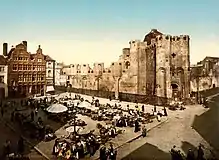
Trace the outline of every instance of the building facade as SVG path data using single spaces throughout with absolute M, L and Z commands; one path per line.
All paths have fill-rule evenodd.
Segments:
M 5 57 L 1 55 L 0 56 L 0 99 L 4 99 L 4 98 L 8 97 L 8 87 L 7 83 L 8 71 L 7 61 Z
M 32 54 L 27 51 L 27 41 L 23 41 L 23 42 L 11 48 L 11 49 L 8 53 L 7 48 L 7 43 L 3 43 L 3 53 L 6 58 L 7 56 L 8 70 L 8 85 L 9 95 L 13 97 L 16 96 L 27 96 L 31 94 L 44 94 L 45 90 L 46 80 L 46 62 L 44 54 L 43 56 L 42 50 L 39 46 L 35 54 Z
M 53 60 L 50 56 L 46 55 L 45 57 L 46 63 L 46 93 L 50 92 L 54 92 L 55 90 L 54 91 L 55 81 L 55 60 Z
M 70 82 L 73 88 L 78 88 L 94 90 L 111 91 L 115 92 L 115 97 L 118 98 L 120 92 L 134 94 L 156 96 L 166 98 L 189 98 L 190 88 L 190 60 L 189 43 L 190 39 L 188 35 L 172 36 L 164 34 L 153 28 L 145 37 L 143 41 L 135 40 L 129 42 L 129 48 L 124 48 L 122 54 L 117 62 L 113 62 L 109 68 L 105 68 L 103 63 L 95 63 L 93 68 L 91 68 L 85 64 L 78 64 L 70 65 L 70 73 L 66 72 L 70 77 Z
M 64 64 L 62 63 L 55 62 L 55 85 L 58 86 L 66 86 L 67 78 L 67 76 L 65 72 L 63 72 Z
M 219 87 L 219 58 L 217 57 L 207 57 L 203 60 L 199 62 L 195 65 L 191 66 L 191 91 L 193 92 L 197 92 L 206 90 L 214 88 Z

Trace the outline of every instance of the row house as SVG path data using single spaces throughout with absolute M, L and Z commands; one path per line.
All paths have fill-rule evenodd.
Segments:
M 51 56 L 46 55 L 45 57 L 46 63 L 46 93 L 50 93 L 56 91 L 54 90 L 55 82 L 55 60 L 50 57 Z
M 40 45 L 39 46 L 35 54 L 31 54 L 31 53 L 27 51 L 27 41 L 23 41 L 23 42 L 11 48 L 9 52 L 8 51 L 8 44 L 6 43 L 3 44 L 3 55 L 7 58 L 8 68 L 8 81 L 7 79 L 8 85 L 9 95 L 13 97 L 16 96 L 27 96 L 31 94 L 39 94 L 43 95 L 45 93 L 46 85 L 46 59 L 42 52 Z
M 8 69 L 7 62 L 3 55 L 0 55 L 0 99 L 4 99 L 4 98 L 8 97 L 8 88 L 7 83 Z
M 55 62 L 55 86 L 65 86 L 67 81 L 67 76 L 65 72 L 63 72 L 63 70 L 64 64 L 62 63 Z

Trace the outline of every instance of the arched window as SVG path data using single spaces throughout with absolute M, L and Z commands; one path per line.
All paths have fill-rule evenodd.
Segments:
M 126 61 L 125 66 L 126 69 L 129 69 L 130 65 L 130 62 L 128 61 Z
M 50 69 L 48 72 L 48 77 L 52 77 L 52 73 Z

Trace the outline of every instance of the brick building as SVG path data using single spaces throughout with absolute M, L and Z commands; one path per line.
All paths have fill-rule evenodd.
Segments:
M 35 54 L 31 54 L 31 53 L 27 51 L 27 41 L 23 41 L 23 42 L 11 48 L 9 52 L 8 51 L 8 47 L 7 43 L 3 43 L 3 55 L 7 58 L 8 68 L 8 85 L 9 95 L 10 97 L 19 96 L 26 96 L 32 94 L 42 94 L 45 92 L 46 78 L 46 61 L 45 57 L 42 52 L 40 45 Z

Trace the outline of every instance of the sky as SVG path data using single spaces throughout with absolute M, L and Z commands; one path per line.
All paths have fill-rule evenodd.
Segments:
M 122 52 L 122 48 L 129 47 L 128 41 L 138 39 L 142 41 L 144 37 L 153 27 L 166 34 L 177 35 L 185 34 L 191 37 L 190 52 L 191 63 L 193 64 L 201 60 L 206 56 L 219 56 L 219 0 L 185 0 L 181 1 L 169 0 L 10 0 L 4 1 L 2 0 L 0 6 L 0 18 L 1 22 L 0 29 L 0 43 L 8 42 L 10 47 L 19 43 L 24 40 L 28 41 L 28 51 L 34 53 L 40 44 L 45 55 L 49 55 L 58 62 L 63 62 L 66 64 L 72 64 L 76 63 L 83 64 L 92 64 L 96 62 L 105 62 L 107 67 L 111 62 L 117 61 Z M 2 45 L 0 45 L 0 53 L 2 53 Z

